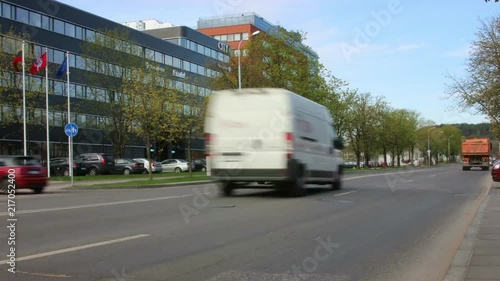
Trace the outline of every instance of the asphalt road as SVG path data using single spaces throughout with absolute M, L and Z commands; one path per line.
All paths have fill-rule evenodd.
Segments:
M 77 281 L 102 280 L 114 281 L 187 280 L 233 281 L 238 280 L 308 280 L 315 281 L 386 280 L 425 281 L 442 279 L 484 192 L 492 185 L 487 171 L 462 171 L 459 165 L 393 172 L 374 172 L 350 173 L 345 176 L 344 189 L 334 192 L 316 185 L 304 198 L 289 198 L 271 190 L 240 190 L 234 197 L 226 198 L 216 197 L 214 185 L 176 187 L 136 190 L 50 191 L 43 195 L 19 194 L 16 198 L 17 208 L 16 237 L 16 274 L 8 273 L 6 226 L 8 217 L 5 195 L 0 202 L 0 218 L 2 229 L 0 233 L 0 280 L 73 280 Z

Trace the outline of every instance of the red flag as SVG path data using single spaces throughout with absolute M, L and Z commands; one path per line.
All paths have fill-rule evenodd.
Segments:
M 19 50 L 17 54 L 14 58 L 12 62 L 13 66 L 16 71 L 20 71 L 22 70 L 22 66 L 23 58 L 22 50 Z
M 47 61 L 48 63 L 47 56 L 47 52 L 46 52 L 39 57 L 39 58 L 34 61 L 30 69 L 30 73 L 33 74 L 33 75 L 38 73 L 41 69 L 45 69 L 47 66 Z

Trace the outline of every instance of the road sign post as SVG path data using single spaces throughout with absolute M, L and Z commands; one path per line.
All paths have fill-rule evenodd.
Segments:
M 65 133 L 69 138 L 69 157 L 68 166 L 69 164 L 68 171 L 71 178 L 71 186 L 73 186 L 73 159 L 73 145 L 72 143 L 73 137 L 77 135 L 78 131 L 78 126 L 74 123 L 68 123 L 65 127 Z

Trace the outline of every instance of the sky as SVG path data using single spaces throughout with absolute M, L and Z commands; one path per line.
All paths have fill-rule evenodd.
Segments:
M 323 1 L 309 0 L 188 0 L 180 1 L 146 0 L 137 1 L 123 0 L 59 0 L 64 3 L 116 22 L 155 19 L 165 23 L 196 27 L 198 18 L 255 12 L 271 23 L 280 25 L 289 30 L 298 30 L 306 33 L 305 44 L 313 48 L 320 55 L 320 62 L 335 76 L 349 83 L 348 87 L 377 96 L 383 96 L 395 108 L 403 108 L 418 111 L 422 118 L 433 121 L 437 124 L 456 123 L 473 123 L 490 122 L 485 116 L 470 110 L 464 111 L 457 108 L 457 101 L 447 96 L 447 86 L 451 81 L 447 75 L 465 76 L 465 65 L 471 43 L 476 39 L 475 35 L 480 26 L 480 20 L 499 15 L 500 3 L 487 3 L 483 0 L 434 1 L 400 0 L 327 0 Z

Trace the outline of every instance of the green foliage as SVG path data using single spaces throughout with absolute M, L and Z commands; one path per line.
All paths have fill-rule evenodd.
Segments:
M 139 136 L 144 142 L 145 147 L 149 147 L 154 142 L 171 141 L 176 140 L 183 131 L 181 119 L 184 107 L 177 91 L 169 87 L 169 79 L 159 72 L 152 69 L 138 67 L 136 68 L 131 68 L 129 74 L 124 82 L 124 92 L 127 102 L 123 107 L 124 114 L 133 121 L 129 124 L 129 130 Z M 147 148 L 147 158 L 151 166 L 151 153 Z M 150 166 L 150 178 L 152 178 L 152 170 Z
M 133 48 L 131 42 L 129 42 L 130 34 L 127 28 L 119 28 L 113 29 L 104 29 L 96 31 L 93 40 L 81 42 L 82 56 L 86 57 L 84 62 L 87 71 L 85 71 L 83 77 L 86 82 L 102 89 L 92 92 L 94 101 L 84 101 L 83 106 L 92 107 L 102 112 L 107 112 L 111 122 L 105 130 L 113 144 L 115 158 L 122 157 L 124 152 L 125 146 L 130 139 L 130 133 L 128 124 L 132 121 L 125 113 L 124 107 L 128 106 L 128 101 L 123 94 L 126 90 L 123 81 L 127 80 L 131 74 L 130 69 L 144 66 L 144 60 L 140 55 L 139 51 Z

